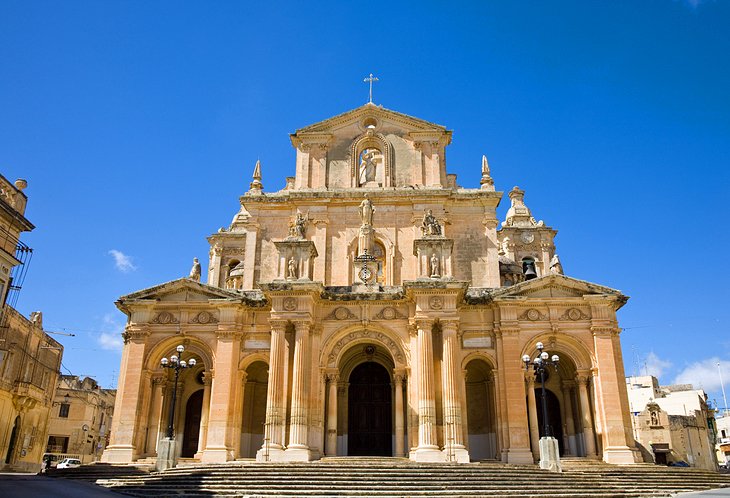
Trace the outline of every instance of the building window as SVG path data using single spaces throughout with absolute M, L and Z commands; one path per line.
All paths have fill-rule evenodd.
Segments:
M 62 418 L 68 418 L 70 406 L 70 404 L 64 403 L 63 402 L 60 406 L 59 413 L 59 417 Z

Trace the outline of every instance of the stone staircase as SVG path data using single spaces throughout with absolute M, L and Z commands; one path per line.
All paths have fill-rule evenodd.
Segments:
M 585 497 L 614 498 L 671 496 L 676 493 L 730 486 L 730 477 L 713 472 L 684 468 L 673 468 L 643 465 L 622 467 L 604 464 L 573 465 L 568 461 L 567 470 L 561 474 L 544 471 L 532 466 L 519 466 L 493 463 L 453 464 L 417 464 L 406 459 L 390 458 L 326 458 L 320 461 L 307 463 L 271 463 L 237 462 L 172 469 L 159 473 L 96 478 L 96 483 L 126 495 L 141 497 L 193 497 L 216 496 L 253 498 L 258 497 L 376 497 L 380 498 L 411 497 L 500 497 L 521 498 L 545 496 L 571 498 Z

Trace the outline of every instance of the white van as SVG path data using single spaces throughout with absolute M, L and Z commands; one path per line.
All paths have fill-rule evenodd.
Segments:
M 65 458 L 57 464 L 56 468 L 58 469 L 73 468 L 80 467 L 82 462 L 78 459 L 72 458 Z

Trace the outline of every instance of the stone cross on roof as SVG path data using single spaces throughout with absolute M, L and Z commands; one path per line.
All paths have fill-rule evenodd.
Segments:
M 371 72 L 368 77 L 364 79 L 364 82 L 368 82 L 369 84 L 369 102 L 367 103 L 373 103 L 372 93 L 373 83 L 379 81 L 379 80 L 376 76 L 375 78 Z

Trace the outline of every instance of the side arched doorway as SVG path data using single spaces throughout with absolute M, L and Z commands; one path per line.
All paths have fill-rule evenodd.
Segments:
M 188 458 L 192 458 L 195 454 L 198 448 L 202 410 L 203 395 L 204 391 L 201 389 L 191 395 L 186 403 L 184 432 L 181 453 L 181 457 Z
M 558 440 L 560 456 L 564 456 L 563 426 L 560 409 L 560 404 L 555 394 L 550 390 L 546 388 L 547 423 L 549 433 L 545 435 L 545 429 L 543 419 L 542 388 L 535 388 L 535 395 L 538 420 L 539 433 L 540 437 L 551 436 Z
M 261 448 L 264 442 L 264 426 L 266 415 L 268 376 L 268 365 L 262 361 L 254 361 L 245 369 L 246 379 L 244 386 L 240 443 L 240 456 L 244 458 L 255 458 L 257 450 Z
M 20 416 L 17 416 L 11 433 L 10 438 L 7 455 L 6 454 L 5 463 L 8 464 L 12 463 L 14 453 L 21 422 Z
M 348 404 L 348 456 L 392 456 L 392 441 L 393 437 L 392 426 L 392 419 L 393 413 L 390 375 L 385 367 L 376 362 L 368 361 L 357 366 L 353 369 L 349 377 Z

